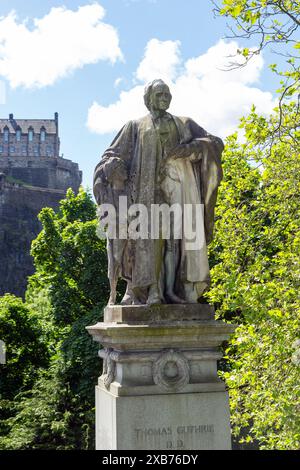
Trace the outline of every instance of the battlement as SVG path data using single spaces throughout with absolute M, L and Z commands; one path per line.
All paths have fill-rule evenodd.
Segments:
M 70 187 L 75 191 L 77 191 L 82 179 L 82 172 L 78 169 L 78 164 L 66 159 L 59 157 L 42 157 L 36 158 L 19 156 L 21 157 L 0 157 L 0 172 L 17 180 L 19 180 L 30 185 L 52 189 L 57 189 L 66 190 Z
M 0 119 L 0 282 L 0 295 L 9 292 L 19 295 L 24 295 L 27 283 L 27 277 L 33 273 L 34 269 L 30 252 L 31 243 L 42 228 L 37 216 L 43 207 L 58 208 L 60 200 L 64 198 L 68 188 L 72 188 L 76 194 L 82 181 L 82 173 L 79 169 L 78 164 L 59 156 L 58 116 L 56 112 L 54 120 L 33 120 L 28 119 L 16 120 L 11 113 L 8 119 Z

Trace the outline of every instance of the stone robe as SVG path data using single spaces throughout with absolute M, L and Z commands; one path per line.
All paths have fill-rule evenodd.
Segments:
M 129 122 L 122 128 L 113 141 L 111 145 L 105 152 L 95 170 L 94 179 L 94 194 L 98 204 L 110 202 L 108 197 L 110 185 L 106 182 L 104 169 L 110 158 L 117 157 L 121 159 L 127 164 L 128 174 L 128 181 L 126 187 L 126 193 L 128 197 L 128 204 L 144 204 L 150 213 L 152 204 L 162 203 L 159 179 L 160 172 L 164 163 L 164 155 L 158 130 L 154 123 L 153 116 L 149 114 L 141 119 Z M 209 134 L 189 118 L 172 116 L 178 131 L 178 145 L 192 142 L 195 139 L 204 138 L 207 144 L 207 151 L 203 153 L 198 165 L 193 165 L 194 180 L 198 185 L 199 199 L 204 206 L 204 226 L 206 242 L 210 242 L 212 238 L 214 221 L 214 211 L 217 195 L 218 186 L 222 178 L 221 155 L 223 148 L 222 141 Z M 149 225 L 148 231 L 149 239 L 140 239 L 128 242 L 128 247 L 125 258 L 131 257 L 130 270 L 125 262 L 122 268 L 122 277 L 131 281 L 133 289 L 148 287 L 158 281 L 155 266 L 155 251 L 157 247 L 157 241 L 150 238 L 151 230 Z

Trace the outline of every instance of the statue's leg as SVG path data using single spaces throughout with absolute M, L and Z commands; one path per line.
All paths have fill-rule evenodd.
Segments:
M 162 299 L 160 294 L 159 283 L 161 272 L 163 260 L 163 250 L 165 241 L 161 238 L 157 240 L 155 240 L 155 245 L 154 243 L 155 249 L 155 261 L 156 277 L 157 281 L 153 284 L 150 286 L 148 294 L 147 304 L 150 305 L 160 304 L 162 303 Z
M 116 292 L 117 282 L 119 277 L 119 273 L 120 269 L 119 270 L 119 265 L 115 262 L 112 272 L 109 279 L 110 285 L 110 295 L 108 303 L 108 305 L 115 305 L 116 301 Z
M 127 285 L 125 293 L 121 301 L 121 305 L 132 305 L 132 298 L 131 294 L 132 292 L 130 288 L 129 289 L 129 284 L 127 281 Z
M 118 239 L 110 239 L 107 246 L 108 250 L 108 268 L 110 287 L 110 296 L 109 300 L 108 305 L 113 305 L 116 303 L 117 287 L 118 278 L 119 279 L 123 273 L 121 273 L 121 266 L 126 262 L 127 262 L 124 258 L 127 246 L 126 240 Z M 132 305 L 136 299 L 130 287 L 128 282 L 126 292 L 122 300 L 121 305 Z
M 166 241 L 165 264 L 165 278 L 166 284 L 165 293 L 166 301 L 169 303 L 187 303 L 183 299 L 179 298 L 174 292 L 175 283 L 176 279 L 176 275 L 179 263 L 180 257 L 179 247 L 180 241 L 178 240 L 171 239 Z
M 127 284 L 126 291 L 121 302 L 121 305 L 141 305 L 142 303 L 135 294 L 132 289 L 132 286 L 130 281 L 127 281 Z
M 116 283 L 117 285 L 116 270 L 117 270 L 116 261 L 114 257 L 114 240 L 107 238 L 107 244 L 108 266 L 108 275 L 110 286 L 110 296 L 108 301 L 108 305 L 114 305 L 116 300 Z

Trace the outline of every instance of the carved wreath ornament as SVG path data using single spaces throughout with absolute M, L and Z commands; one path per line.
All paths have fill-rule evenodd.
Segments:
M 168 390 L 178 390 L 182 388 L 189 383 L 189 367 L 188 362 L 184 355 L 171 349 L 162 353 L 157 360 L 153 363 L 153 379 L 156 385 L 158 385 Z

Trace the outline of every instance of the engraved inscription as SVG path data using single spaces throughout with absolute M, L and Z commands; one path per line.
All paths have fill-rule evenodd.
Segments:
M 159 442 L 162 448 L 169 449 L 186 449 L 186 442 L 191 436 L 210 435 L 215 432 L 213 424 L 201 424 L 197 425 L 191 425 L 170 427 L 150 428 L 134 428 L 135 438 L 140 442 L 150 442 L 155 440 L 155 442 Z
M 141 429 L 135 429 L 135 431 L 137 439 L 152 436 L 167 436 L 172 434 L 172 429 L 171 427 L 167 427 L 165 428 L 159 428 L 155 429 L 151 428 Z
M 178 426 L 177 428 L 177 432 L 178 434 L 189 433 L 213 433 L 214 431 L 214 425 L 212 424 L 208 425 L 190 426 Z

